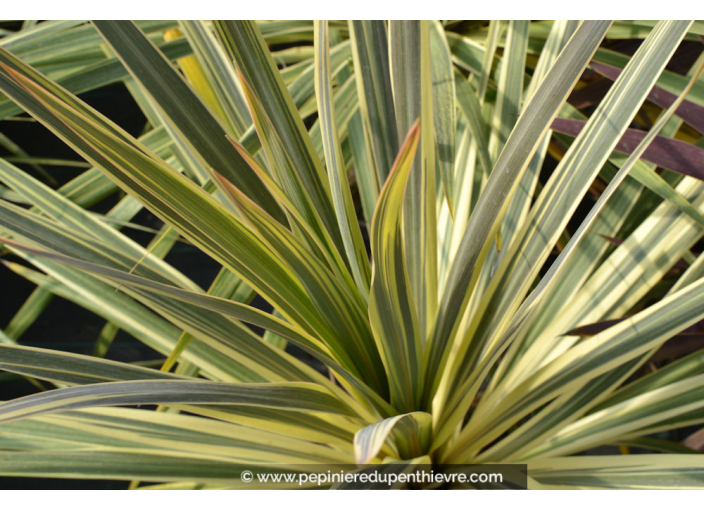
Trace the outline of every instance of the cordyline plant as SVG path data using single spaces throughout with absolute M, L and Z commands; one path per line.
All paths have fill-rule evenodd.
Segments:
M 530 487 L 694 487 L 704 485 L 704 456 L 652 434 L 704 422 L 704 349 L 655 370 L 642 369 L 665 342 L 704 320 L 704 258 L 690 251 L 704 234 L 704 190 L 701 140 L 704 99 L 700 57 L 685 75 L 664 69 L 683 39 L 698 45 L 703 25 L 689 22 L 315 22 L 60 22 L 30 23 L 0 40 L 0 117 L 29 113 L 92 165 L 58 190 L 11 164 L 20 161 L 40 170 L 43 163 L 2 138 L 14 155 L 0 160 L 0 230 L 6 266 L 37 286 L 0 337 L 0 369 L 57 387 L 0 404 L 0 474 L 14 476 L 120 479 L 154 483 L 149 488 L 239 488 L 241 471 L 311 471 L 334 464 L 527 463 Z M 55 294 L 80 305 L 107 320 L 94 357 L 22 346 L 16 340 Z M 149 121 L 146 131 L 136 139 L 78 98 L 75 94 L 123 81 Z M 223 266 L 207 291 L 163 260 L 175 242 L 192 244 Z M 167 357 L 161 368 L 105 360 L 105 350 L 120 329 Z M 146 248 L 123 233 L 143 207 L 165 222 Z M 566 101 L 572 91 L 584 92 L 599 74 L 609 91 L 581 105 Z M 631 57 L 604 47 L 604 39 L 644 39 Z M 119 190 L 126 192 L 106 214 L 91 213 L 91 207 Z M 284 349 L 293 345 L 320 364 L 317 370 Z M 619 444 L 621 455 L 593 455 L 594 447 Z M 274 308 L 271 313 L 249 305 L 257 294 Z M 628 445 L 659 453 L 628 454 Z M 687 267 L 672 285 L 673 267 Z

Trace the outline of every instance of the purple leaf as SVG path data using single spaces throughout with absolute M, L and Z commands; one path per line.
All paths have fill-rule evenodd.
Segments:
M 689 125 L 700 133 L 704 134 L 704 107 L 685 99 L 676 111 L 676 115 Z M 651 102 L 664 109 L 669 108 L 676 100 L 677 96 L 658 86 L 654 86 L 647 97 Z M 622 70 L 616 67 L 602 63 L 592 62 L 591 65 L 592 69 L 603 76 L 613 81 L 617 79 Z
M 685 175 L 704 180 L 704 150 L 692 144 L 671 138 L 657 136 L 642 155 L 643 159 L 663 168 Z M 615 151 L 629 156 L 647 134 L 644 130 L 628 129 L 617 144 Z M 552 124 L 551 129 L 560 133 L 575 137 L 579 134 L 587 121 L 560 118 L 556 118 Z

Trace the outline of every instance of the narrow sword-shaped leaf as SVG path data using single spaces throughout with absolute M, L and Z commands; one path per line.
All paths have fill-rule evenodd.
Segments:
M 542 293 L 543 296 L 547 294 L 546 289 L 553 285 L 560 279 L 555 276 L 564 271 L 564 261 L 568 260 L 576 251 L 576 246 L 583 238 L 596 217 L 636 163 L 671 117 L 679 103 L 675 103 L 668 111 L 664 113 L 644 140 L 638 146 L 610 183 L 571 239 L 556 261 L 542 280 L 527 302 L 523 304 L 523 309 L 529 309 Z M 612 129 L 616 124 L 617 118 L 613 116 L 603 119 L 603 129 Z M 580 165 L 585 158 L 568 152 L 563 161 L 567 161 L 569 157 L 574 157 Z M 590 179 L 586 178 L 581 185 L 583 191 L 588 186 Z M 621 127 L 622 131 L 628 119 L 622 119 Z M 531 252 L 524 247 L 524 256 Z M 591 150 L 593 155 L 596 151 L 594 144 Z M 606 156 L 603 152 L 599 155 L 603 160 Z M 557 171 L 562 170 L 562 165 L 559 165 Z M 494 396 L 502 394 L 497 391 Z M 689 85 L 694 83 L 695 76 Z M 617 100 L 610 96 L 609 100 Z M 644 91 L 640 90 L 641 98 Z M 632 99 L 627 94 L 626 99 Z M 684 94 L 678 100 L 683 100 Z M 613 140 L 610 140 L 611 146 L 613 146 Z M 589 171 L 588 165 L 585 170 Z M 540 200 L 537 205 L 541 205 Z
M 77 70 L 64 76 L 57 78 L 57 83 L 67 90 L 75 94 L 82 93 L 118 82 L 129 77 L 129 73 L 117 58 L 111 58 Z M 180 39 L 159 45 L 159 48 L 167 58 L 172 59 L 184 57 L 190 54 L 191 50 L 186 40 Z M 22 108 L 17 105 L 7 98 L 0 98 L 0 118 L 5 118 L 22 112 Z
M 528 283 L 546 257 L 552 244 L 545 237 L 545 232 L 552 232 L 553 242 L 576 206 L 575 193 L 583 194 L 595 176 L 595 169 L 600 168 L 615 144 L 614 129 L 619 133 L 624 131 L 647 93 L 647 84 L 656 79 L 656 70 L 664 66 L 686 27 L 675 25 L 670 27 L 664 26 L 651 36 L 649 51 L 640 51 L 635 58 L 648 59 L 653 65 L 647 68 L 649 82 L 634 80 L 631 85 L 624 81 L 614 88 L 591 119 L 592 133 L 587 139 L 587 131 L 580 145 L 574 145 L 561 162 L 533 209 L 521 232 L 517 234 L 518 240 L 511 248 L 483 300 L 483 307 L 493 307 L 497 322 L 500 317 L 512 313 L 505 307 L 509 302 L 515 309 L 528 287 Z M 610 104 L 619 104 L 618 110 L 619 116 L 598 114 Z M 579 152 L 580 146 L 594 158 L 599 158 L 594 162 L 588 162 L 584 153 Z M 483 322 L 489 319 L 481 307 L 477 313 Z M 533 254 L 538 247 L 542 247 L 539 258 L 535 260 Z M 633 73 L 639 72 L 635 63 L 628 69 Z M 503 308 L 495 302 L 498 296 L 505 303 Z M 516 253 L 522 253 L 520 262 L 514 258 Z M 633 85 L 641 85 L 636 92 Z M 495 297 L 489 298 L 490 293 L 495 293 Z M 663 42 L 655 44 L 662 37 Z M 495 288 L 503 288 L 498 293 Z M 505 280 L 513 283 L 504 284 Z M 518 288 L 525 289 L 519 293 Z M 621 179 L 626 175 L 620 174 Z
M 661 345 L 671 336 L 704 318 L 704 281 L 700 281 L 665 299 L 634 316 L 627 322 L 620 323 L 598 335 L 584 341 L 535 372 L 524 381 L 526 392 L 513 392 L 506 396 L 493 411 L 492 418 L 482 425 L 481 429 L 467 429 L 458 440 L 458 445 L 480 445 L 478 441 L 500 434 L 504 428 L 496 422 L 506 423 L 508 416 L 529 412 L 580 383 L 585 383 Z
M 112 381 L 157 379 L 180 380 L 182 377 L 134 365 L 70 353 L 66 353 L 52 350 L 21 346 L 0 345 L 0 370 L 12 372 L 30 376 L 45 380 L 55 381 L 72 384 L 88 384 Z
M 136 141 L 123 132 L 113 134 L 105 131 L 102 127 L 114 129 L 109 121 L 73 98 L 72 104 L 81 107 L 80 111 L 70 107 L 13 67 L 3 63 L 5 75 L 0 71 L 0 87 L 32 112 L 71 145 L 160 215 L 185 235 L 193 240 L 209 253 L 213 255 L 255 288 L 289 318 L 306 316 L 314 322 L 318 321 L 309 299 L 280 262 L 275 262 L 270 251 L 236 218 L 217 204 L 209 195 L 190 181 L 172 170 L 150 153 L 145 153 Z M 260 252 L 244 264 L 239 256 L 253 249 Z M 0 53 L 6 62 L 27 71 L 20 63 Z M 34 93 L 50 103 L 51 108 L 36 99 Z M 272 290 L 279 287 L 273 294 L 261 287 L 260 283 Z M 33 74 L 42 83 L 47 82 L 41 75 Z M 289 296 L 274 297 L 281 291 Z M 232 227 L 241 231 L 234 235 Z M 68 129 L 66 122 L 70 122 L 73 129 Z M 80 126 L 80 135 L 75 132 Z M 315 331 L 320 324 L 310 329 Z
M 455 142 L 456 114 L 454 73 L 451 54 L 444 31 L 439 21 L 430 22 L 430 52 L 432 56 L 431 63 L 433 83 L 432 87 L 434 128 L 437 157 L 442 184 L 450 215 L 454 218 L 454 198 L 455 194 L 454 180 Z
M 26 451 L 36 445 L 40 448 L 45 441 L 50 441 L 49 449 L 65 450 L 84 447 L 132 448 L 139 447 L 168 452 L 179 451 L 232 461 L 238 460 L 256 463 L 272 463 L 278 460 L 282 468 L 289 464 L 308 464 L 314 461 L 349 463 L 352 453 L 351 444 L 346 448 L 330 448 L 327 443 L 317 444 L 309 440 L 302 440 L 273 432 L 202 417 L 129 408 L 108 407 L 51 414 L 0 425 L 1 434 L 10 441 L 17 440 L 17 448 Z
M 434 322 L 437 309 L 437 230 L 435 148 L 432 102 L 432 75 L 430 59 L 429 25 L 427 21 L 391 21 L 389 25 L 391 74 L 397 125 L 399 136 L 409 132 L 418 118 L 422 125 L 419 157 L 414 159 L 404 200 L 403 221 L 405 259 L 423 345 Z
M 456 257 L 449 272 L 447 288 L 440 301 L 437 320 L 429 347 L 427 370 L 428 377 L 436 377 L 448 341 L 461 322 L 462 312 L 466 306 L 479 275 L 475 269 L 483 262 L 500 225 L 501 216 L 514 183 L 520 178 L 544 134 L 608 29 L 610 23 L 585 21 L 579 28 L 558 58 L 519 119 L 498 161 L 465 231 Z
M 653 424 L 699 409 L 704 405 L 703 397 L 704 375 L 698 375 L 634 397 L 591 414 L 567 426 L 543 443 L 524 455 L 524 458 L 542 456 L 562 456 L 587 449 L 592 446 L 612 442 L 622 437 L 626 437 Z
M 325 154 L 335 210 L 346 253 L 357 287 L 364 298 L 368 298 L 370 275 L 369 262 L 354 208 L 348 182 L 333 109 L 329 45 L 329 36 L 327 22 L 315 21 L 316 75 L 315 85 Z
M 615 392 L 609 397 L 590 410 L 591 413 L 601 410 L 669 384 L 677 382 L 704 372 L 704 350 L 700 350 L 670 363 L 654 372 L 652 372 L 624 386 Z
M 372 225 L 371 247 L 374 266 L 369 307 L 369 320 L 388 376 L 392 405 L 399 410 L 408 412 L 416 409 L 422 377 L 422 336 L 420 332 L 406 265 L 402 221 L 404 197 L 408 178 L 419 141 L 419 124 L 415 123 L 407 138 L 379 198 Z
M 229 119 L 235 134 L 241 136 L 252 122 L 234 67 L 227 57 L 225 51 L 219 44 L 211 28 L 205 21 L 179 21 L 181 26 L 206 74 L 210 77 L 210 81 L 225 113 Z
M 217 33 L 226 51 L 235 62 L 246 83 L 260 102 L 274 129 L 315 209 L 332 240 L 340 253 L 345 252 L 335 215 L 329 186 L 322 163 L 315 151 L 303 122 L 294 105 L 293 98 L 285 86 L 261 34 L 253 22 L 241 21 L 216 21 L 214 25 Z
M 283 222 L 283 217 L 279 208 L 239 155 L 226 140 L 227 133 L 211 111 L 192 91 L 166 58 L 156 49 L 135 24 L 129 21 L 97 21 L 93 23 L 133 75 L 148 92 L 169 119 L 208 164 L 210 168 L 215 169 L 246 192 L 276 218 Z
M 459 106 L 467 120 L 469 128 L 477 148 L 478 158 L 486 177 L 490 175 L 492 168 L 492 160 L 489 153 L 487 136 L 489 129 L 482 115 L 481 106 L 476 97 L 474 91 L 471 86 L 459 71 L 455 71 L 454 77 L 456 92 L 456 99 Z
M 290 214 L 303 224 L 292 223 L 292 231 L 311 247 L 312 253 L 317 254 L 317 248 L 321 251 L 319 258 L 329 261 L 331 269 L 340 275 L 341 279 L 349 282 L 350 288 L 354 288 L 354 283 L 343 252 L 338 250 L 332 236 L 328 231 L 290 155 L 287 148 L 275 128 L 262 103 L 243 77 L 240 78 L 261 144 L 269 164 L 268 173 L 273 179 L 277 189 L 268 184 L 270 192 L 279 194 L 278 198 L 286 204 L 287 208 L 294 207 Z M 261 168 L 250 154 L 245 153 L 242 147 L 232 141 L 238 151 L 265 183 L 267 179 L 262 176 Z
M 291 342 L 339 374 L 347 382 L 358 391 L 377 409 L 383 414 L 394 415 L 398 413 L 375 392 L 332 357 L 328 348 L 318 339 L 309 335 L 305 331 L 274 316 L 247 305 L 208 295 L 196 293 L 162 284 L 136 275 L 65 256 L 38 250 L 0 237 L 0 241 L 29 253 L 51 260 L 56 260 L 62 263 L 100 276 L 104 276 L 122 285 L 133 287 L 135 291 L 146 292 L 147 296 L 160 295 L 232 317 L 273 332 Z
M 492 160 L 496 160 L 518 118 L 521 108 L 521 100 L 523 93 L 523 85 L 528 34 L 529 21 L 523 20 L 511 20 L 508 24 L 504 54 L 502 59 L 500 76 L 497 86 L 497 94 L 496 103 L 494 107 L 489 140 L 489 149 Z
M 697 455 L 675 455 L 671 454 L 657 455 L 589 456 L 579 456 L 531 460 L 528 465 L 531 476 L 547 488 L 572 489 L 576 488 L 607 489 L 701 489 L 704 485 L 704 457 Z
M 378 20 L 349 21 L 350 33 L 361 117 L 363 125 L 368 159 L 373 174 L 377 181 L 377 189 L 381 188 L 385 182 L 391 169 L 398 150 L 399 143 L 397 131 L 393 94 L 391 84 L 387 36 L 385 22 Z
M 480 104 L 484 103 L 487 88 L 497 47 L 503 28 L 503 22 L 500 20 L 491 20 L 485 42 L 485 51 L 479 77 L 479 82 L 476 86 L 478 92 L 478 96 Z
M 295 410 L 307 412 L 319 412 L 355 416 L 351 410 L 321 386 L 309 383 L 236 384 L 195 381 L 141 381 L 100 383 L 48 391 L 16 399 L 0 404 L 0 424 L 30 417 L 76 409 L 101 406 L 154 404 L 189 404 L 236 405 Z
M 227 189 L 242 216 L 250 225 L 255 232 L 261 235 L 263 241 L 289 265 L 294 273 L 299 276 L 301 282 L 311 299 L 319 308 L 321 314 L 335 331 L 335 335 L 327 338 L 329 347 L 361 374 L 367 370 L 372 372 L 366 374 L 372 385 L 382 390 L 385 383 L 378 375 L 381 368 L 380 360 L 374 347 L 370 329 L 362 308 L 350 291 L 335 280 L 331 272 L 321 265 L 317 261 L 293 235 L 269 217 L 240 191 L 230 185 Z

